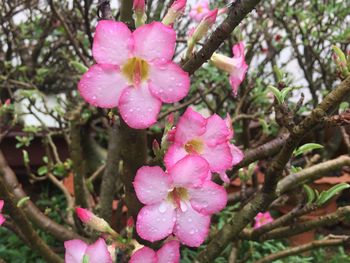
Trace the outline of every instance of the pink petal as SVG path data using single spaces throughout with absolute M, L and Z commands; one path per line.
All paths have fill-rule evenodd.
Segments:
M 0 211 L 2 211 L 4 204 L 4 200 L 0 200 Z
M 222 181 L 226 183 L 230 183 L 230 179 L 227 175 L 225 171 L 221 171 L 220 173 L 219 171 L 219 176 Z
M 175 144 L 171 145 L 165 155 L 164 160 L 165 164 L 167 169 L 169 169 L 176 163 L 183 158 L 188 155 L 188 154 L 183 146 L 179 145 L 181 144 L 173 143 Z
M 244 64 L 240 67 L 238 68 L 234 68 L 236 69 L 232 71 L 229 78 L 230 82 L 234 95 L 235 96 L 237 96 L 238 90 L 239 85 L 243 82 L 245 75 L 247 71 L 248 67 L 246 64 Z
M 209 163 L 210 169 L 213 172 L 219 172 L 224 171 L 231 168 L 232 166 L 232 157 L 230 149 L 227 143 L 223 143 L 212 147 L 207 145 L 204 149 L 203 153 L 200 155 Z
M 181 116 L 176 127 L 175 142 L 179 143 L 184 144 L 193 139 L 197 138 L 203 134 L 205 132 L 206 128 L 206 119 L 200 114 L 196 112 L 190 107 L 188 107 L 184 114 Z
M 134 182 L 134 186 L 136 194 L 139 200 L 144 204 L 149 205 L 159 203 L 163 201 L 166 198 L 172 182 L 171 177 L 165 174 L 162 169 L 158 166 L 152 167 L 146 166 L 142 166 L 137 172 Z
M 6 219 L 1 213 L 0 216 L 0 227 L 6 220 Z
M 148 205 L 142 208 L 139 213 L 137 217 L 136 228 L 137 232 L 141 238 L 152 242 L 160 240 L 170 235 L 173 231 L 174 224 L 176 219 L 174 207 L 169 203 L 164 201 L 163 203 L 152 205 Z
M 118 104 L 121 93 L 128 85 L 126 81 L 122 76 L 117 66 L 110 65 L 104 64 L 96 64 L 91 67 L 82 77 L 78 85 L 78 88 L 81 95 L 87 102 L 94 106 L 105 108 L 112 108 L 117 106 Z
M 233 58 L 237 61 L 239 60 L 241 62 L 236 64 L 240 65 L 244 63 L 245 63 L 244 50 L 244 42 L 240 41 L 242 42 L 240 42 L 232 47 Z
M 210 220 L 210 216 L 201 214 L 192 209 L 191 205 L 188 205 L 188 208 L 186 212 L 183 212 L 179 209 L 177 209 L 176 218 L 176 224 L 174 230 L 174 234 L 179 238 L 180 242 L 188 246 L 193 247 L 199 247 L 204 241 L 208 235 L 209 231 Z
M 198 212 L 202 214 L 209 215 L 216 213 L 222 210 L 226 206 L 227 200 L 227 193 L 224 187 L 218 185 L 211 181 L 207 181 L 201 186 L 203 187 L 190 189 L 189 190 L 191 206 Z
M 158 263 L 157 258 L 155 251 L 145 246 L 135 252 L 131 257 L 129 263 Z
M 176 32 L 172 28 L 165 25 L 159 22 L 152 22 L 152 23 L 144 25 L 136 29 L 133 33 L 135 46 L 134 47 L 134 52 L 135 56 L 145 59 L 147 61 L 159 60 L 160 62 L 164 63 L 171 60 L 174 54 L 175 45 L 176 39 Z
M 180 259 L 180 253 L 179 251 L 180 247 L 180 243 L 176 240 L 171 240 L 164 244 L 162 248 L 157 251 L 158 260 L 157 263 L 170 263 L 168 262 L 175 263 L 179 263 Z
M 201 157 L 197 155 L 188 155 L 179 161 L 172 167 L 168 171 L 173 180 L 174 186 L 187 187 L 185 188 L 192 187 L 197 187 L 202 185 L 208 174 L 209 168 L 208 162 Z
M 81 241 L 82 240 L 75 239 L 75 240 L 64 241 L 65 253 L 65 263 L 81 263 L 84 255 L 88 246 L 85 242 Z
M 97 63 L 106 64 L 121 65 L 128 59 L 130 51 L 128 50 L 132 49 L 133 40 L 131 31 L 128 28 L 124 23 L 107 20 L 101 20 L 98 24 L 95 32 L 92 52 L 93 56 Z
M 155 65 L 150 68 L 150 91 L 159 99 L 163 102 L 168 103 L 172 103 L 177 102 L 184 98 L 188 94 L 190 86 L 190 79 L 188 73 L 183 71 L 178 65 L 172 62 L 162 65 Z
M 206 131 L 205 132 L 201 137 L 205 142 L 207 144 L 211 146 L 225 142 L 230 133 L 225 121 L 220 117 L 215 114 L 213 115 L 207 119 Z
M 110 254 L 107 248 L 107 246 L 104 239 L 100 238 L 95 242 L 95 243 L 89 246 L 88 247 L 85 254 L 88 256 L 89 262 L 90 263 L 112 263 L 112 259 Z
M 236 146 L 233 144 L 229 144 L 230 150 L 231 150 L 232 160 L 232 165 L 234 166 L 239 163 L 241 162 L 244 157 L 244 153 Z
M 157 117 L 161 107 L 161 102 L 151 94 L 146 84 L 136 87 L 130 87 L 124 90 L 120 97 L 119 104 L 119 108 L 121 115 L 123 119 L 131 128 L 138 129 L 142 129 L 150 127 L 152 125 L 157 121 Z

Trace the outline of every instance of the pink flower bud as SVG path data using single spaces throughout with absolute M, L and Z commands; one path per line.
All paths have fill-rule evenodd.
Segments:
M 133 3 L 133 9 L 138 12 L 144 12 L 145 8 L 145 1 L 143 0 L 134 0 Z
M 203 20 L 207 23 L 210 28 L 215 23 L 218 12 L 218 9 L 214 9 L 214 10 L 209 12 L 204 18 Z
M 155 155 L 159 152 L 160 148 L 160 146 L 156 139 L 154 139 L 152 144 L 152 148 Z
M 127 220 L 127 227 L 132 228 L 134 225 L 134 220 L 132 216 L 130 216 Z
M 168 10 L 167 14 L 165 16 L 162 21 L 163 24 L 168 25 L 172 25 L 176 20 L 178 18 L 182 15 L 185 9 L 187 0 L 175 0 L 174 2 Z
M 168 115 L 166 119 L 167 123 L 172 126 L 173 126 L 174 122 L 174 113 L 172 113 Z
M 9 99 L 8 98 L 5 102 L 5 105 L 8 106 L 11 104 L 11 100 Z
M 173 4 L 172 4 L 170 8 L 177 12 L 183 12 L 185 8 L 186 4 L 187 1 L 185 0 L 175 0 Z
M 76 208 L 76 213 L 79 218 L 83 223 L 87 224 L 93 217 L 94 216 L 93 213 L 86 209 L 79 207 Z

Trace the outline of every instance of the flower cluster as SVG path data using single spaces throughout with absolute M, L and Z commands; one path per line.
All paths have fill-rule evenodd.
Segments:
M 207 0 L 201 0 L 191 8 L 191 10 L 189 14 L 192 19 L 197 22 L 199 22 L 211 11 L 209 7 L 209 1 Z
M 165 173 L 159 166 L 154 167 L 144 166 L 139 169 L 134 180 L 134 186 L 137 197 L 145 205 L 140 211 L 137 218 L 136 227 L 137 232 L 141 238 L 154 242 L 165 238 L 173 233 L 181 243 L 193 247 L 197 247 L 201 245 L 208 235 L 211 215 L 221 210 L 226 206 L 227 198 L 226 190 L 221 186 L 211 181 L 212 173 L 219 173 L 224 181 L 229 182 L 225 172 L 240 161 L 243 157 L 243 153 L 230 142 L 233 136 L 230 118 L 225 120 L 216 115 L 206 118 L 189 107 L 179 120 L 177 126 L 170 132 L 171 144 L 164 158 L 166 169 Z
M 0 226 L 6 221 L 5 217 L 1 214 L 0 215 Z M 4 205 L 4 201 L 2 200 L 0 200 L 0 213 L 2 210 Z
M 256 215 L 255 220 L 254 229 L 260 228 L 262 226 L 269 223 L 273 222 L 273 219 L 270 213 L 268 212 L 262 213 L 260 212 Z

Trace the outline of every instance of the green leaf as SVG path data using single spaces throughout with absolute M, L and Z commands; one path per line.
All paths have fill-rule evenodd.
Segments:
M 280 82 L 282 81 L 283 77 L 283 72 L 275 65 L 273 68 L 273 70 L 277 78 L 277 81 Z
M 30 201 L 30 197 L 26 196 L 28 197 L 24 197 L 20 199 L 17 203 L 17 207 L 22 207 L 24 204 L 25 206 L 25 204 L 29 199 Z
M 305 144 L 301 146 L 297 149 L 294 151 L 294 155 L 295 157 L 299 155 L 304 154 L 304 153 L 312 151 L 312 150 L 324 148 L 322 145 L 314 143 L 308 143 L 306 144 Z
M 66 170 L 64 164 L 56 164 L 54 168 L 53 169 L 53 174 L 57 176 L 62 177 L 66 174 Z
M 303 188 L 307 196 L 307 203 L 309 204 L 313 202 L 316 198 L 316 194 L 314 190 L 315 189 L 313 189 L 307 185 L 305 184 L 304 183 Z
M 284 102 L 286 97 L 291 90 L 292 92 L 293 88 L 292 87 L 288 87 L 283 89 L 282 89 L 281 93 L 282 97 L 282 101 Z
M 80 73 L 84 73 L 89 69 L 86 66 L 77 61 L 70 61 L 70 63 L 74 68 L 75 69 Z
M 38 168 L 37 172 L 39 176 L 42 176 L 48 173 L 48 167 L 46 166 L 42 166 Z
M 283 102 L 283 100 L 281 92 L 275 87 L 271 85 L 270 84 L 267 88 L 273 93 L 277 100 L 279 104 L 282 104 Z
M 339 184 L 334 186 L 326 191 L 323 191 L 318 198 L 317 203 L 318 205 L 322 205 L 329 201 L 331 199 L 339 193 L 344 190 L 350 187 L 350 185 L 346 183 L 341 183 Z

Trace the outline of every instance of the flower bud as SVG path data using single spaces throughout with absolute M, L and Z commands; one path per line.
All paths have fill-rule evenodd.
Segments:
M 191 55 L 195 45 L 206 35 L 209 30 L 215 23 L 218 12 L 218 9 L 214 9 L 213 11 L 208 11 L 210 12 L 206 15 L 195 29 L 190 38 L 188 41 L 188 47 L 186 55 L 187 60 Z
M 332 47 L 334 52 L 333 57 L 337 66 L 337 68 L 341 77 L 345 79 L 350 73 L 349 71 L 350 65 L 349 66 L 345 55 L 342 50 L 337 47 L 338 46 L 333 45 Z
M 163 24 L 168 25 L 172 25 L 176 20 L 178 18 L 182 15 L 185 9 L 187 0 L 175 0 L 174 2 L 168 10 L 167 14 L 165 16 L 162 21 Z
M 135 23 L 136 28 L 144 24 L 147 18 L 145 10 L 145 0 L 134 0 L 133 2 L 134 16 L 133 16 Z
M 106 233 L 110 234 L 114 236 L 118 236 L 118 235 L 109 225 L 104 219 L 98 217 L 88 210 L 83 208 L 77 207 L 76 209 L 76 213 L 80 220 L 85 224 L 95 230 L 99 232 Z

